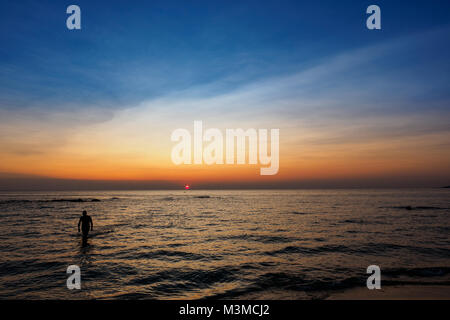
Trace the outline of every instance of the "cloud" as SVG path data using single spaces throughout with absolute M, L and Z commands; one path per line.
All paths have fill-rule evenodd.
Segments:
M 198 85 L 137 103 L 132 102 L 110 109 L 101 103 L 81 106 L 66 104 L 64 108 L 51 108 L 39 102 L 27 110 L 0 109 L 0 143 L 3 154 L 11 153 L 19 157 L 32 155 L 39 156 L 62 153 L 69 157 L 84 159 L 110 159 L 126 166 L 142 166 L 147 162 L 149 166 L 170 161 L 170 133 L 177 128 L 191 128 L 194 120 L 203 120 L 205 127 L 230 128 L 281 128 L 281 145 L 295 157 L 299 152 L 310 153 L 319 148 L 341 145 L 351 151 L 351 144 L 378 144 L 379 152 L 383 144 L 392 146 L 393 139 L 399 148 L 411 147 L 411 142 L 402 146 L 402 141 L 416 137 L 438 136 L 434 144 L 428 139 L 421 139 L 420 144 L 423 148 L 434 148 L 445 143 L 450 129 L 448 121 L 450 111 L 448 81 L 439 69 L 448 70 L 448 59 L 442 60 L 442 52 L 431 55 L 411 55 L 410 52 L 420 52 L 431 47 L 444 35 L 449 35 L 448 28 L 393 40 L 369 47 L 352 50 L 319 61 L 309 67 L 286 76 L 276 76 L 255 81 L 227 90 L 223 79 L 204 85 Z M 436 75 L 424 81 L 430 75 Z
M 68 137 L 88 126 L 111 120 L 113 117 L 113 113 L 107 109 L 92 107 L 88 109 L 80 109 L 74 108 L 68 111 L 48 110 L 44 108 L 16 109 L 0 109 L 0 145 L 2 149 L 2 153 L 9 153 L 26 156 L 30 155 L 45 154 L 49 152 L 55 152 L 59 147 L 64 146 L 67 142 Z
M 155 119 L 167 125 L 186 125 L 196 119 L 206 120 L 214 126 L 261 126 L 336 130 L 347 127 L 359 128 L 361 134 L 367 129 L 367 134 L 383 136 L 425 132 L 439 132 L 448 130 L 445 119 L 450 111 L 450 97 L 447 90 L 449 85 L 445 78 L 439 78 L 440 70 L 448 68 L 448 59 L 440 60 L 442 53 L 438 53 L 436 58 L 425 56 L 409 57 L 408 53 L 432 48 L 437 40 L 450 33 L 448 29 L 440 29 L 388 41 L 388 42 L 343 53 L 323 60 L 318 64 L 288 76 L 279 76 L 249 83 L 229 92 L 223 92 L 222 81 L 194 87 L 158 98 L 142 102 L 126 111 L 127 117 L 134 117 L 140 121 L 144 119 L 150 123 Z M 393 61 L 408 59 L 407 69 L 403 66 L 397 67 Z M 430 74 L 436 76 L 424 82 L 422 77 Z M 121 111 L 117 111 L 116 117 L 121 118 Z

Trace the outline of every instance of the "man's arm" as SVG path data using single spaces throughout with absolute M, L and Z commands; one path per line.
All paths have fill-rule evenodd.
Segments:
M 81 216 L 78 223 L 78 232 L 80 232 Z
M 89 217 L 90 222 L 91 226 L 91 231 L 93 231 L 93 222 L 91 217 Z

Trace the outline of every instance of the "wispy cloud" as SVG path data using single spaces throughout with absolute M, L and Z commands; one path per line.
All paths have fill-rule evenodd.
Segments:
M 325 153 L 327 147 L 341 145 L 351 151 L 351 144 L 371 144 L 373 150 L 382 152 L 381 145 L 399 148 L 410 148 L 411 143 L 401 144 L 408 139 L 437 135 L 435 140 L 418 139 L 421 148 L 438 148 L 448 141 L 450 126 L 449 122 L 450 104 L 448 73 L 449 65 L 445 52 L 433 50 L 438 40 L 450 35 L 448 28 L 420 34 L 404 37 L 373 46 L 352 50 L 324 59 L 319 59 L 315 64 L 284 76 L 274 76 L 243 84 L 236 88 L 226 86 L 227 78 L 215 81 L 205 85 L 194 85 L 188 88 L 136 103 L 133 101 L 108 110 L 100 103 L 87 107 L 74 105 L 70 108 L 50 108 L 37 102 L 33 108 L 26 111 L 1 110 L 0 125 L 0 142 L 3 154 L 14 154 L 14 159 L 30 154 L 42 160 L 50 154 L 60 154 L 75 159 L 98 159 L 106 157 L 124 166 L 151 165 L 169 165 L 171 131 L 180 127 L 190 128 L 194 120 L 203 120 L 206 126 L 222 128 L 281 128 L 281 143 L 289 159 L 302 153 L 308 158 L 318 150 Z M 435 54 L 430 55 L 410 54 L 432 49 Z M 134 74 L 124 74 L 125 81 Z

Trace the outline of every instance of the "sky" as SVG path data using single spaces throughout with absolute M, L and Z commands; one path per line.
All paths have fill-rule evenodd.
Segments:
M 267 187 L 426 187 L 450 185 L 450 89 L 450 1 L 132 1 L 91 1 L 1 1 L 0 6 L 0 190 L 68 188 L 161 188 L 183 186 L 185 182 L 195 187 L 214 188 Z M 260 165 L 175 165 L 171 160 L 171 151 L 175 144 L 169 137 L 177 127 L 193 131 L 194 120 L 201 120 L 205 128 L 233 129 L 263 128 L 280 130 L 280 167 L 277 175 L 260 176 Z M 76 3 L 81 9 L 81 30 L 68 30 L 66 7 Z M 375 3 L 381 8 L 381 30 L 368 30 L 366 8 Z

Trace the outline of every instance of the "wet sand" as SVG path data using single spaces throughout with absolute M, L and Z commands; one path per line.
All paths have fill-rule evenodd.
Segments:
M 331 294 L 327 299 L 334 300 L 450 300 L 450 286 L 414 286 L 407 285 L 403 286 L 387 286 L 377 290 L 370 290 L 366 288 L 356 288 Z

